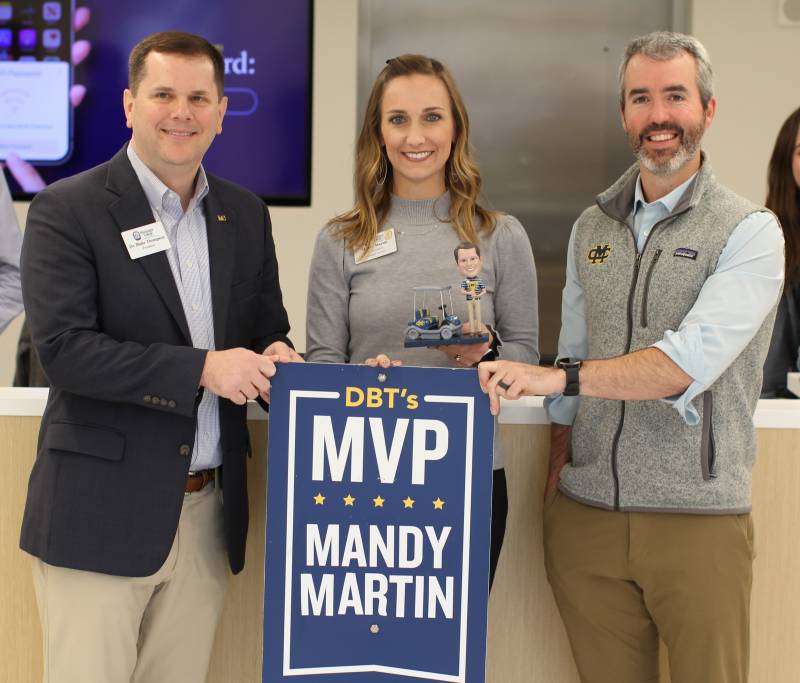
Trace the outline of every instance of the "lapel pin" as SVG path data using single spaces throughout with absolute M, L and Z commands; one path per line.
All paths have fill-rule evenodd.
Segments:
M 224 214 L 218 214 L 217 216 L 217 220 L 220 222 L 227 222 L 227 216 Z

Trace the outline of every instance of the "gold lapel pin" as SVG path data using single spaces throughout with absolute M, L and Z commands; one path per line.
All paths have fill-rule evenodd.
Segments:
M 224 214 L 218 214 L 217 216 L 217 220 L 220 222 L 227 222 L 227 216 Z

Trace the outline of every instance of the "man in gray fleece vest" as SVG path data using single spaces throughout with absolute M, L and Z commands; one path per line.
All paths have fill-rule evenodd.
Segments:
M 550 466 L 545 493 L 544 524 L 546 568 L 584 683 L 636 683 L 659 680 L 658 637 L 668 646 L 672 683 L 739 683 L 748 680 L 749 608 L 752 573 L 751 471 L 757 449 L 752 418 L 783 276 L 782 236 L 775 217 L 717 183 L 699 144 L 715 113 L 710 61 L 703 46 L 690 36 L 659 31 L 630 42 L 620 69 L 621 120 L 638 162 L 577 219 L 570 239 L 557 368 L 542 368 L 506 361 L 482 363 L 478 374 L 496 413 L 499 395 L 512 399 L 524 394 L 549 394 L 546 404 L 552 424 Z

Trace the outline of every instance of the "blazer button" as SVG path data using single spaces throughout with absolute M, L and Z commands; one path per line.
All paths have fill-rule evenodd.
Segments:
M 179 449 L 179 452 L 181 456 L 189 456 L 191 451 L 191 450 L 190 446 L 186 444 L 182 444 Z
M 176 408 L 176 403 L 173 399 L 168 402 L 168 406 L 171 408 Z
M 152 399 L 150 395 L 146 395 L 143 397 L 143 401 L 146 403 L 150 403 Z
M 160 405 L 164 407 L 165 407 L 169 404 L 168 403 L 167 399 L 163 398 L 161 398 L 160 401 Z

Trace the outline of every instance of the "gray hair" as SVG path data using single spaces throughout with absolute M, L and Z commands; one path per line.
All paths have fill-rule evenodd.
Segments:
M 665 31 L 656 31 L 634 39 L 627 45 L 622 62 L 619 69 L 618 76 L 621 110 L 625 103 L 624 80 L 625 72 L 629 62 L 635 55 L 640 54 L 651 59 L 662 61 L 670 60 L 684 53 L 694 57 L 696 66 L 696 81 L 700 94 L 703 110 L 707 108 L 709 102 L 713 96 L 713 77 L 710 59 L 706 48 L 695 38 L 689 35 Z

